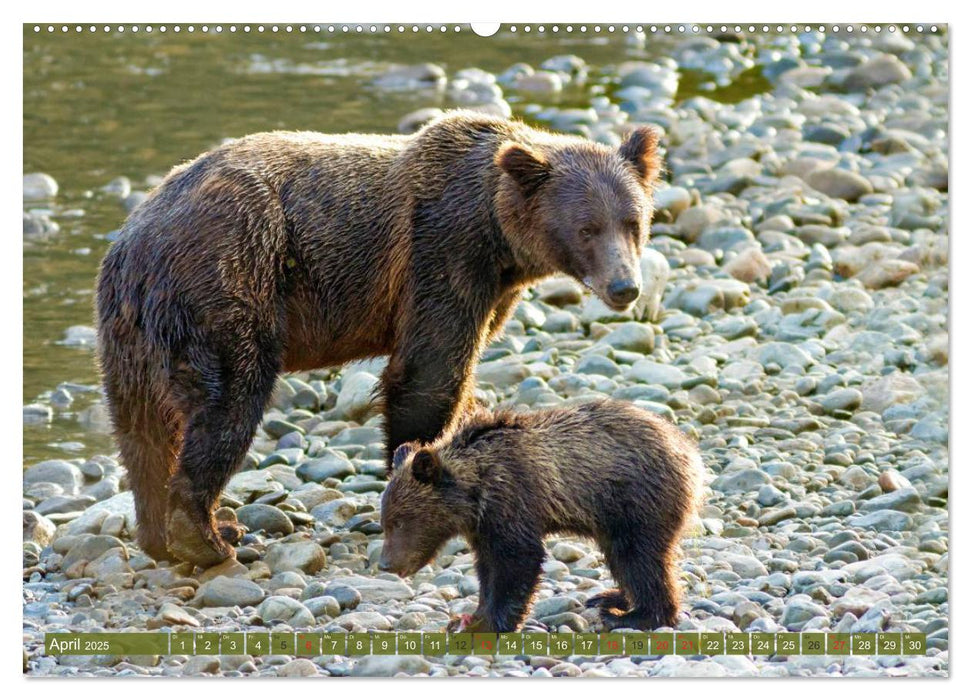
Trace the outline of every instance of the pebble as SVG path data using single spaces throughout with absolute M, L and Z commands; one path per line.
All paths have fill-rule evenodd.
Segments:
M 351 672 L 351 676 L 378 677 L 391 677 L 401 674 L 410 676 L 418 674 L 428 674 L 433 667 L 423 656 L 406 655 L 388 656 L 370 655 L 362 658 L 357 662 Z
M 296 628 L 302 628 L 311 627 L 315 622 L 315 618 L 303 603 L 288 597 L 279 595 L 274 595 L 266 598 L 258 605 L 257 612 L 264 622 L 279 621 Z
M 294 530 L 294 526 L 287 514 L 274 506 L 258 503 L 243 506 L 237 509 L 236 515 L 240 523 L 246 526 L 250 532 L 262 531 L 273 534 L 291 534 Z
M 310 541 L 292 542 L 271 544 L 266 551 L 265 562 L 274 574 L 283 571 L 299 571 L 309 574 L 315 574 L 326 566 L 326 555 L 323 549 L 318 543 Z
M 265 593 L 259 585 L 249 580 L 224 576 L 219 576 L 199 586 L 195 597 L 203 607 L 251 606 L 259 604 L 265 598 Z

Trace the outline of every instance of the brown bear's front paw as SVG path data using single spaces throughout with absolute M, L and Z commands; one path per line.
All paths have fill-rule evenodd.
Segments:
M 200 522 L 200 518 L 193 517 L 181 503 L 176 502 L 169 509 L 166 532 L 168 549 L 176 557 L 204 568 L 208 568 L 235 556 L 235 551 L 232 546 L 222 539 L 208 520 Z M 223 523 L 233 528 L 237 527 L 230 523 Z
M 446 632 L 455 633 L 464 633 L 487 632 L 493 631 L 485 618 L 472 614 L 461 614 L 451 619 L 446 628 Z

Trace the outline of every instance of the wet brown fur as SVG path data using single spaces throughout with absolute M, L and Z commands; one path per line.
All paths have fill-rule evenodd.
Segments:
M 575 275 L 604 296 L 611 279 L 635 278 L 651 215 L 651 187 L 657 171 L 656 134 L 645 127 L 634 132 L 618 152 L 577 138 L 545 133 L 515 122 L 459 112 L 442 117 L 411 137 L 297 132 L 259 133 L 217 148 L 175 169 L 128 220 L 102 263 L 97 296 L 100 362 L 110 411 L 136 500 L 139 542 L 151 555 L 211 564 L 231 556 L 240 533 L 227 523 L 217 534 L 211 513 L 222 488 L 244 456 L 280 372 L 312 369 L 377 355 L 391 355 L 381 383 L 389 455 L 404 441 L 436 439 L 468 402 L 475 361 L 484 342 L 499 331 L 526 285 L 557 271 Z M 588 219 L 596 219 L 597 236 L 580 235 Z
M 599 606 L 605 626 L 647 629 L 676 625 L 679 603 L 676 557 L 683 527 L 699 505 L 702 469 L 697 449 L 672 423 L 628 403 L 606 400 L 565 408 L 516 414 L 480 412 L 458 430 L 425 447 L 412 443 L 399 448 L 393 475 L 382 501 L 382 523 L 385 535 L 380 566 L 408 576 L 429 562 L 450 536 L 464 535 L 475 554 L 481 601 L 466 631 L 514 631 L 523 619 L 541 571 L 544 536 L 554 533 L 590 537 L 598 543 L 619 588 L 588 600 L 588 605 Z

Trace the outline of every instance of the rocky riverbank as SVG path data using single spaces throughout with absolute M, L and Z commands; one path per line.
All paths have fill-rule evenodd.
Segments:
M 383 361 L 283 378 L 245 464 L 226 489 L 221 506 L 250 530 L 235 560 L 203 572 L 151 560 L 133 544 L 134 516 L 124 468 L 110 455 L 26 464 L 23 483 L 25 671 L 38 675 L 240 675 L 777 676 L 946 675 L 948 668 L 948 70 L 946 37 L 881 34 L 852 38 L 810 32 L 768 37 L 689 37 L 666 60 L 591 67 L 575 56 L 556 56 L 537 67 L 518 64 L 498 76 L 477 69 L 448 74 L 436 65 L 393 70 L 375 79 L 373 89 L 393 90 L 425 81 L 431 106 L 403 117 L 400 128 L 409 132 L 435 114 L 439 102 L 522 116 L 550 127 L 617 144 L 627 123 L 652 122 L 664 131 L 667 173 L 658 193 L 652 243 L 642 259 L 647 289 L 631 314 L 612 312 L 569 279 L 550 279 L 531 291 L 478 367 L 478 397 L 487 404 L 530 408 L 607 396 L 629 400 L 667 416 L 698 440 L 710 475 L 706 503 L 684 546 L 684 631 L 919 631 L 927 633 L 926 657 L 505 658 L 333 657 L 45 657 L 43 632 L 203 628 L 214 631 L 314 628 L 337 631 L 442 629 L 450 616 L 475 609 L 478 585 L 466 543 L 453 540 L 433 564 L 406 581 L 375 570 L 382 537 L 378 509 L 384 482 L 380 420 L 369 400 Z M 553 538 L 528 629 L 597 631 L 597 618 L 582 602 L 611 584 L 601 554 L 588 542 Z M 733 104 L 700 97 L 676 101 L 683 70 L 705 70 L 712 91 L 753 70 L 768 84 L 765 91 Z M 25 197 L 54 198 L 56 181 L 25 175 Z M 56 223 L 25 211 L 25 234 L 57 235 Z M 57 407 L 56 393 L 25 409 L 25 420 L 41 420 Z M 584 107 L 556 107 L 563 90 L 584 95 Z M 607 84 L 588 79 L 591 71 L 614 76 Z

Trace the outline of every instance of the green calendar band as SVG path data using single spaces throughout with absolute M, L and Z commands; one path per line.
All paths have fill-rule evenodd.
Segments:
M 280 633 L 252 632 L 181 632 L 49 633 L 45 636 L 45 653 L 51 656 L 74 655 L 279 655 L 305 657 L 332 655 L 357 657 L 371 655 L 421 655 L 435 657 L 450 655 L 517 656 L 694 656 L 739 655 L 768 656 L 827 655 L 831 656 L 926 655 L 926 634 L 905 632 L 855 633 L 811 632 L 799 633 L 673 632 L 597 633 L 559 633 L 525 632 L 494 634 L 400 632 L 340 633 L 305 631 Z

